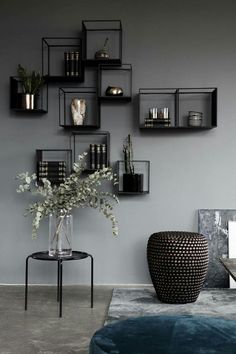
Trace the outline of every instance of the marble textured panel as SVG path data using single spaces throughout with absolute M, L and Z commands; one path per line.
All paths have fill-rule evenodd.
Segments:
M 209 264 L 208 271 L 204 287 L 215 288 L 225 288 L 229 287 L 229 276 L 220 262 L 219 259 L 220 258 L 228 257 L 229 253 L 228 246 L 228 221 L 236 221 L 236 210 L 232 209 L 200 209 L 198 212 L 198 232 L 204 235 L 208 239 L 209 251 Z
M 132 317 L 158 315 L 199 315 L 219 317 L 236 320 L 236 289 L 206 289 L 202 290 L 196 302 L 185 304 L 168 304 L 160 302 L 157 297 L 154 289 L 151 285 L 150 287 L 130 288 L 116 288 L 114 289 L 106 320 L 106 324 L 120 320 L 126 319 Z

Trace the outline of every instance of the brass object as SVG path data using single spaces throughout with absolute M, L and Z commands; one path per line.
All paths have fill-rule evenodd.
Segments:
M 107 37 L 104 44 L 103 48 L 99 50 L 95 53 L 95 59 L 99 60 L 100 58 L 100 60 L 109 59 L 110 57 L 108 50 L 106 48 L 108 40 L 108 37 Z
M 123 91 L 121 87 L 108 86 L 106 90 L 106 96 L 123 96 Z

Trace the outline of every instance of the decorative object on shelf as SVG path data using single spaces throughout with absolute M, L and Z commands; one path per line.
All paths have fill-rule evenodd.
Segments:
M 110 57 L 109 53 L 107 49 L 108 38 L 108 36 L 105 40 L 103 47 L 103 48 L 97 51 L 96 51 L 95 55 L 95 59 L 100 60 L 109 59 Z
M 100 126 L 100 106 L 98 100 L 97 92 L 97 88 L 93 87 L 59 87 L 59 125 L 64 128 L 69 128 L 75 130 L 94 129 L 98 129 Z
M 123 191 L 126 192 L 143 192 L 143 174 L 138 174 L 134 172 L 133 155 L 133 148 L 130 133 L 127 137 L 125 142 L 123 146 L 123 150 L 125 167 L 125 172 L 123 175 Z
M 73 120 L 74 125 L 83 125 L 84 123 L 85 118 L 86 114 L 86 99 L 72 98 L 71 105 L 71 109 Z
M 118 199 L 116 195 L 105 191 L 101 184 L 107 181 L 113 184 L 117 183 L 115 175 L 113 173 L 111 168 L 105 168 L 95 172 L 86 177 L 82 177 L 82 173 L 84 169 L 84 159 L 87 153 L 84 153 L 78 157 L 78 162 L 73 164 L 73 172 L 66 178 L 64 183 L 52 187 L 50 182 L 47 178 L 42 179 L 43 185 L 39 186 L 37 182 L 37 178 L 36 174 L 31 175 L 27 172 L 23 173 L 17 175 L 17 179 L 21 182 L 16 192 L 29 192 L 40 197 L 39 201 L 31 204 L 27 210 L 27 214 L 33 214 L 32 233 L 33 238 L 37 237 L 37 233 L 41 220 L 51 214 L 53 214 L 63 222 L 72 211 L 75 208 L 91 207 L 100 211 L 105 217 L 111 221 L 112 227 L 113 235 L 118 235 L 117 221 L 113 213 L 113 205 L 112 200 L 118 203 Z M 58 231 L 58 241 L 55 250 L 56 254 L 66 251 L 60 249 L 61 242 Z
M 68 257 L 72 256 L 72 249 L 73 227 L 73 218 L 71 214 L 66 213 L 61 209 L 58 214 L 56 213 L 50 213 L 49 216 L 49 256 L 56 257 L 54 256 L 64 257 Z
M 90 169 L 93 170 L 98 170 L 107 167 L 107 145 L 105 144 L 90 144 Z
M 189 126 L 196 127 L 198 127 L 202 125 L 202 120 L 203 114 L 202 112 L 190 111 L 189 112 L 188 122 Z
M 29 72 L 23 67 L 19 64 L 17 70 L 18 75 L 21 82 L 22 88 L 22 93 L 18 93 L 18 98 L 20 98 L 21 102 L 22 103 L 18 105 L 23 109 L 33 110 L 38 107 L 37 106 L 37 97 L 39 94 L 40 89 L 43 85 L 44 81 L 41 75 L 35 71 Z
M 80 54 L 77 50 L 76 52 L 64 52 L 65 73 L 65 76 L 79 76 L 80 66 Z
M 38 183 L 42 185 L 42 180 L 43 178 L 47 178 L 51 183 L 52 184 L 59 184 L 65 181 L 67 170 L 66 161 L 47 161 L 43 160 L 45 161 L 38 161 L 37 164 L 37 171 Z
M 106 90 L 106 96 L 123 96 L 123 89 L 121 87 L 109 86 L 108 86 Z
M 208 267 L 208 243 L 206 239 L 203 235 L 197 233 L 189 232 L 166 231 L 152 234 L 148 240 L 147 251 L 147 257 L 149 269 L 152 281 L 157 294 L 158 299 L 163 302 L 170 303 L 188 303 L 196 301 L 204 282 Z

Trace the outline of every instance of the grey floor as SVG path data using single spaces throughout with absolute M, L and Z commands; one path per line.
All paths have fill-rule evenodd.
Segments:
M 90 339 L 94 332 L 103 325 L 112 294 L 112 287 L 104 286 L 95 286 L 94 297 L 94 308 L 90 309 L 90 289 L 86 286 L 65 286 L 63 290 L 63 318 L 58 318 L 58 304 L 56 300 L 56 288 L 51 286 L 31 286 L 29 289 L 28 310 L 24 312 L 24 287 L 20 286 L 0 286 L 0 354 L 27 354 L 42 353 L 49 354 L 53 353 L 62 354 L 71 353 L 88 354 L 88 347 Z

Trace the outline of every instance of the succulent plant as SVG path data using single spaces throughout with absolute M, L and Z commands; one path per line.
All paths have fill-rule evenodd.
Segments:
M 23 93 L 28 94 L 32 94 L 36 95 L 38 94 L 40 89 L 44 82 L 43 77 L 37 72 L 33 70 L 32 72 L 29 72 L 23 67 L 19 64 L 17 70 L 18 75 L 21 81 Z

